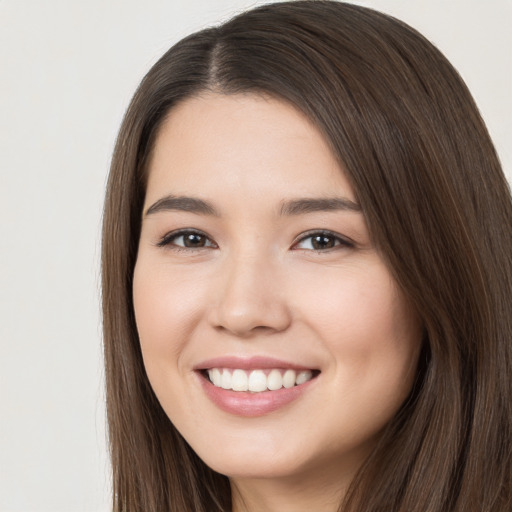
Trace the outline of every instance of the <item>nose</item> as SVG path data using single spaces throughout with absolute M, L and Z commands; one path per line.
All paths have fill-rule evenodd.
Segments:
M 291 322 L 291 315 L 286 298 L 284 287 L 282 286 L 283 276 L 277 265 L 252 255 L 248 257 L 228 261 L 224 264 L 220 285 L 217 289 L 210 313 L 210 324 L 216 328 L 230 333 L 239 337 L 249 337 L 257 333 L 266 333 L 281 332 L 287 329 Z

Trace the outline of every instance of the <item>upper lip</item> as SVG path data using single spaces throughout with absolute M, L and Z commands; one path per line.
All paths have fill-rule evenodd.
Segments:
M 268 369 L 278 368 L 283 369 L 292 369 L 300 371 L 305 370 L 312 370 L 312 367 L 299 364 L 270 357 L 262 356 L 241 357 L 237 356 L 221 356 L 202 361 L 194 366 L 194 370 L 205 370 L 213 368 L 218 368 L 241 369 L 245 370 Z

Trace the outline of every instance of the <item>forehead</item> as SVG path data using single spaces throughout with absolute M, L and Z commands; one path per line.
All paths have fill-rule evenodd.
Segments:
M 334 191 L 352 199 L 354 195 L 342 167 L 330 149 L 323 135 L 301 112 L 286 102 L 266 96 L 251 94 L 224 95 L 209 93 L 187 99 L 171 110 L 159 131 L 149 164 L 148 200 L 156 200 L 159 193 L 177 193 L 181 194 L 202 193 L 209 194 L 220 190 L 244 193 L 257 191 L 272 184 L 272 190 L 281 194 L 308 196 L 325 196 Z

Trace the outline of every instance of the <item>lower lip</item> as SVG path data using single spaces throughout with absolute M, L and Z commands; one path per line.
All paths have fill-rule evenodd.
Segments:
M 254 393 L 250 392 L 241 392 L 229 390 L 214 386 L 210 381 L 199 373 L 199 378 L 204 391 L 211 401 L 221 409 L 226 412 L 235 415 L 245 417 L 255 417 L 264 415 L 275 411 L 287 405 L 302 396 L 302 395 L 316 379 L 315 378 L 303 384 L 289 388 L 282 388 L 278 390 Z

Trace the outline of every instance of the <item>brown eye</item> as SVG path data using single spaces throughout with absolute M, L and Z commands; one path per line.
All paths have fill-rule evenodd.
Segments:
M 181 237 L 183 240 L 183 246 L 186 247 L 191 248 L 204 247 L 207 242 L 207 238 L 203 235 L 196 233 L 187 233 L 189 234 L 181 235 Z
M 218 246 L 206 235 L 202 232 L 190 231 L 182 231 L 171 233 L 165 236 L 157 245 L 161 247 L 168 246 L 174 246 L 178 248 L 194 249 L 209 248 L 214 248 Z
M 336 243 L 336 239 L 332 236 L 325 235 L 321 234 L 323 235 L 318 235 L 311 237 L 311 243 L 312 247 L 316 250 L 327 249 L 334 247 Z
M 338 247 L 353 247 L 353 243 L 336 234 L 328 232 L 314 232 L 302 238 L 294 245 L 293 249 L 301 249 L 317 251 L 322 251 L 332 249 Z

